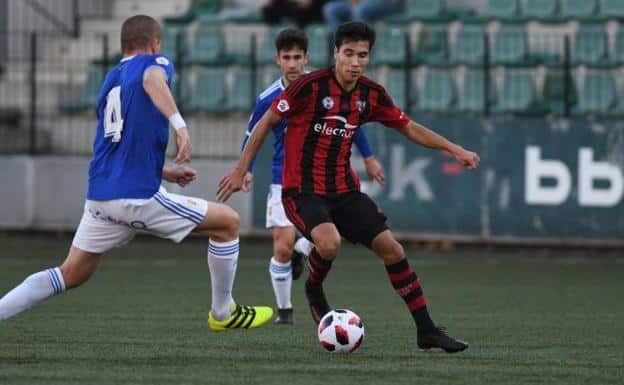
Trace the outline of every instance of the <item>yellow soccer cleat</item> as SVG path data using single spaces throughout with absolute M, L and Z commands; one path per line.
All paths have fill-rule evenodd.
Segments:
M 273 312 L 272 308 L 264 306 L 247 306 L 235 305 L 232 307 L 230 317 L 222 321 L 216 320 L 213 316 L 212 312 L 209 312 L 208 319 L 208 325 L 210 329 L 217 332 L 222 331 L 227 331 L 242 328 L 247 329 L 259 327 L 269 322 L 273 316 Z

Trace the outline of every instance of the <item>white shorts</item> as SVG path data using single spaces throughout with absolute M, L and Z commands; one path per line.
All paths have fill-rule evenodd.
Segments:
M 74 237 L 72 245 L 84 251 L 95 253 L 103 253 L 114 247 L 118 247 L 130 241 L 139 230 L 177 242 L 181 241 L 202 222 L 206 214 L 208 202 L 202 199 L 169 193 L 161 186 L 159 190 L 151 199 L 122 199 L 103 201 L 86 200 L 83 215 Z
M 287 227 L 294 226 L 288 219 L 283 208 L 281 195 L 282 191 L 282 186 L 278 184 L 271 184 L 267 199 L 266 228 L 281 227 Z

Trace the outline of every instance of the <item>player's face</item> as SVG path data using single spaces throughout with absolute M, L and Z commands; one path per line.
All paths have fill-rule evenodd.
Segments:
M 308 55 L 300 48 L 295 47 L 288 50 L 280 50 L 276 56 L 276 62 L 280 69 L 284 79 L 289 84 L 301 76 L 304 71 L 308 61 Z
M 347 84 L 355 83 L 365 70 L 370 60 L 370 45 L 368 41 L 354 41 L 352 42 L 344 42 L 339 48 L 335 48 L 334 52 L 334 56 L 336 63 L 335 69 L 338 80 Z

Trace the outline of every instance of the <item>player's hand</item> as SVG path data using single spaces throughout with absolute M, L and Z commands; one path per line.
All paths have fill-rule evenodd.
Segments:
M 473 170 L 479 166 L 480 160 L 479 156 L 475 152 L 469 151 L 460 147 L 459 151 L 454 155 L 457 161 L 468 169 Z
M 245 175 L 243 179 L 243 183 L 241 187 L 241 190 L 246 193 L 251 191 L 251 189 L 253 181 L 253 174 L 251 174 L 248 170 Z
M 233 193 L 241 190 L 245 173 L 246 172 L 242 172 L 236 167 L 227 174 L 222 178 L 218 185 L 217 196 L 218 201 L 223 202 L 227 201 Z
M 174 160 L 175 163 L 179 164 L 189 162 L 191 158 L 191 142 L 189 133 L 187 128 L 184 127 L 176 131 L 176 139 L 178 150 L 178 152 Z
M 383 168 L 379 161 L 373 156 L 366 157 L 364 160 L 366 171 L 370 178 L 374 179 L 376 181 L 382 186 L 384 185 L 385 181 L 385 176 Z
M 163 179 L 169 182 L 178 184 L 180 187 L 184 187 L 192 182 L 197 178 L 197 174 L 196 170 L 184 165 L 172 167 L 167 167 L 163 168 Z

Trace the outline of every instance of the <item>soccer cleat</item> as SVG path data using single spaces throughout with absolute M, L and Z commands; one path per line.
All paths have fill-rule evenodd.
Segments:
M 304 263 L 306 258 L 305 255 L 295 250 L 294 250 L 291 258 L 292 274 L 292 278 L 293 280 L 297 280 L 301 275 L 304 269 Z
M 247 329 L 260 327 L 268 322 L 272 318 L 273 314 L 272 308 L 264 306 L 248 306 L 234 305 L 231 310 L 231 315 L 227 319 L 220 321 L 215 319 L 211 311 L 208 316 L 208 325 L 210 329 L 217 332 L 221 331 L 225 331 L 242 328 Z
M 294 323 L 293 314 L 293 310 L 292 308 L 288 308 L 286 309 L 278 309 L 278 315 L 273 322 L 273 324 L 282 325 L 293 325 Z
M 462 351 L 470 347 L 467 343 L 453 338 L 447 335 L 442 327 L 435 327 L 433 330 L 422 333 L 418 333 L 417 342 L 419 348 L 427 350 L 433 348 L 439 348 L 448 353 L 454 353 Z
M 305 287 L 305 293 L 308 301 L 312 316 L 317 325 L 319 324 L 321 319 L 325 314 L 331 310 L 329 305 L 327 302 L 323 289 L 322 284 L 313 284 L 308 280 L 306 280 Z

